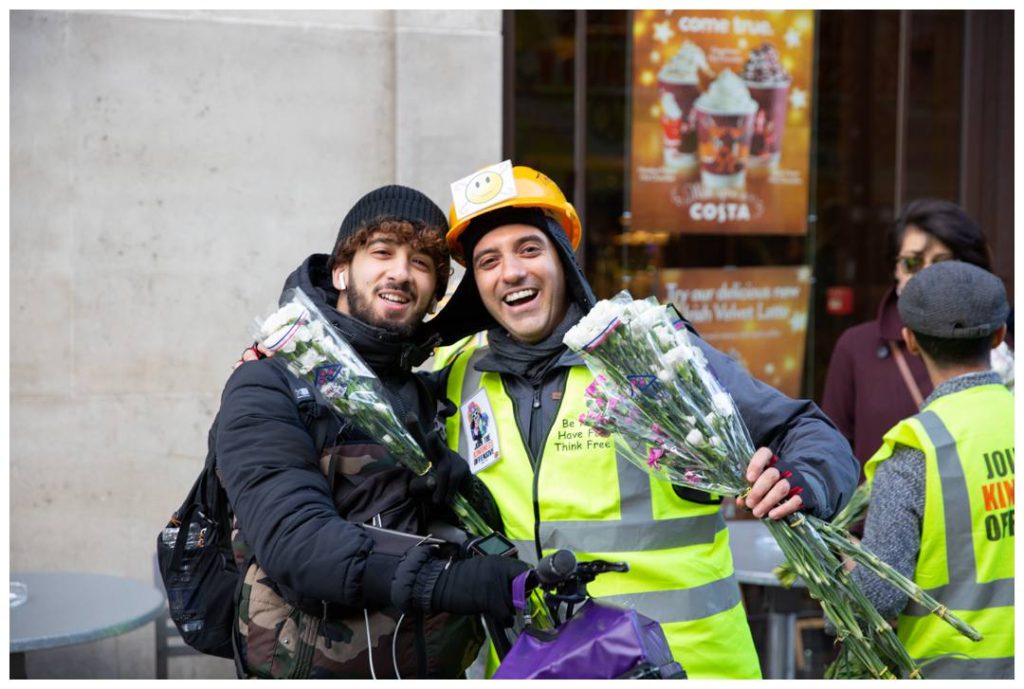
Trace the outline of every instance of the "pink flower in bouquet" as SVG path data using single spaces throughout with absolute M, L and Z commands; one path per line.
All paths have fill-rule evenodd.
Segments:
M 604 396 L 602 386 L 605 383 L 606 379 L 603 375 L 598 375 L 585 390 L 586 396 L 597 398 L 603 398 Z
M 602 437 L 607 437 L 611 435 L 611 431 L 607 428 L 612 421 L 610 417 L 604 416 L 597 412 L 588 411 L 579 416 L 579 420 L 581 424 L 589 426 L 594 433 Z
M 665 451 L 658 447 L 651 447 L 649 450 L 647 460 L 648 465 L 656 470 L 661 470 L 661 465 L 659 461 L 665 455 Z

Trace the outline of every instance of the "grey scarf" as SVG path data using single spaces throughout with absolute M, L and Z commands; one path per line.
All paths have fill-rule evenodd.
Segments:
M 562 321 L 546 339 L 532 344 L 521 343 L 511 338 L 504 328 L 494 328 L 488 331 L 488 341 L 491 349 L 490 364 L 500 363 L 500 370 L 518 375 L 525 379 L 532 385 L 539 385 L 551 369 L 555 366 L 566 349 L 562 340 L 564 336 L 584 315 L 582 308 L 576 302 L 571 302 Z

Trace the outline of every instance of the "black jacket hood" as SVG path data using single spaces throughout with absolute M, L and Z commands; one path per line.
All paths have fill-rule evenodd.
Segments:
M 342 314 L 335 309 L 340 293 L 333 287 L 329 265 L 330 257 L 326 254 L 313 254 L 288 276 L 283 286 L 280 302 L 284 303 L 287 290 L 298 287 L 309 296 L 329 321 L 346 339 L 380 378 L 396 369 L 406 373 L 427 359 L 439 340 L 432 330 L 421 325 L 411 337 L 402 337 L 380 328 Z
M 438 315 L 424 326 L 429 329 L 431 337 L 437 337 L 443 345 L 451 344 L 467 336 L 500 326 L 483 306 L 471 267 L 467 267 L 465 273 L 451 298 Z M 559 224 L 545 215 L 545 227 L 539 228 L 551 238 L 561 259 L 570 297 L 582 310 L 584 314 L 588 313 L 597 300 L 576 258 L 569 239 Z

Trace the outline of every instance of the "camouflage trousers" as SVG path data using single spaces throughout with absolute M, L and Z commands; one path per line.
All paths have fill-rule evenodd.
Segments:
M 464 671 L 474 660 L 484 640 L 482 626 L 477 618 L 446 614 L 402 616 L 398 610 L 355 611 L 352 615 L 337 619 L 319 617 L 292 605 L 282 598 L 273 582 L 257 564 L 252 563 L 246 572 L 239 603 L 239 643 L 244 667 L 249 676 L 265 678 L 455 678 L 464 676 Z

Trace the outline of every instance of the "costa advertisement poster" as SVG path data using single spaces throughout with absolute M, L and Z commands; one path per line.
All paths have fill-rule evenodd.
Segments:
M 708 269 L 661 269 L 659 300 L 674 303 L 707 342 L 740 362 L 751 375 L 793 397 L 800 396 L 803 371 L 811 279 L 810 266 Z
M 711 234 L 802 234 L 806 232 L 813 84 L 814 10 L 780 11 L 640 10 L 633 14 L 630 203 L 634 230 Z

